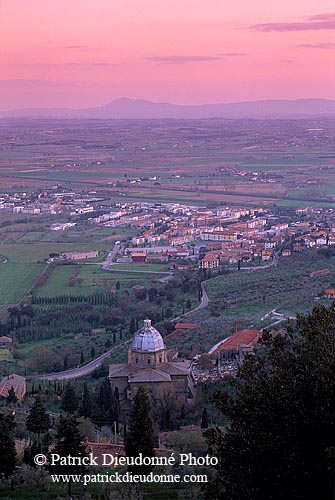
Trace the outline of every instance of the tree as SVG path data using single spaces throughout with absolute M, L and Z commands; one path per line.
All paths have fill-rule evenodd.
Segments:
M 91 394 L 87 386 L 86 381 L 84 384 L 82 400 L 80 410 L 80 415 L 84 416 L 86 418 L 91 418 L 93 411 L 93 403 Z
M 152 419 L 150 414 L 151 410 L 148 395 L 145 389 L 140 385 L 134 398 L 130 418 L 128 424 L 127 434 L 125 442 L 125 448 L 126 456 L 131 457 L 137 457 L 141 452 L 144 457 L 154 457 L 154 436 Z M 128 470 L 134 474 L 149 474 L 153 467 L 149 465 L 128 465 Z M 139 499 L 142 500 L 143 497 L 142 486 L 140 482 L 139 495 Z
M 71 383 L 68 383 L 65 388 L 65 389 L 62 401 L 61 408 L 65 411 L 71 414 L 75 413 L 78 407 L 78 401 L 76 393 Z
M 111 385 L 107 376 L 100 385 L 97 398 L 96 405 L 98 411 L 94 413 L 93 419 L 95 423 L 101 427 L 104 425 L 112 425 L 114 421 L 118 423 L 119 405 L 118 397 L 118 393 L 113 393 Z
M 218 458 L 217 475 L 208 485 L 207 499 L 237 500 L 245 497 L 251 500 L 303 500 L 307 498 L 319 498 L 329 500 L 333 498 L 334 479 L 333 468 L 335 456 L 334 435 L 335 357 L 335 303 L 328 309 L 323 306 L 315 307 L 310 317 L 298 316 L 296 326 L 288 329 L 286 335 L 271 335 L 267 332 L 263 333 L 261 340 L 261 348 L 256 351 L 255 356 L 247 356 L 235 379 L 227 383 L 227 388 L 215 395 L 214 402 L 230 422 L 225 435 L 218 429 L 209 429 L 206 433 L 211 453 Z
M 63 365 L 64 370 L 67 370 L 68 368 L 68 360 L 66 355 L 65 354 Z
M 82 437 L 80 434 L 78 427 L 78 422 L 75 417 L 71 416 L 65 417 L 61 415 L 57 430 L 56 441 L 55 446 L 51 453 L 58 454 L 62 457 L 70 456 L 73 457 L 82 457 L 87 456 L 85 445 L 82 442 Z M 58 464 L 48 466 L 49 472 L 53 474 L 68 474 L 70 478 L 68 485 L 68 496 L 71 497 L 72 483 L 71 475 L 84 474 L 86 469 L 83 465 L 62 465 Z
M 84 354 L 82 350 L 81 352 L 80 359 L 80 364 L 84 364 L 85 360 Z
M 120 281 L 117 281 L 116 284 L 116 290 L 120 290 L 121 284 L 120 286 Z
M 3 474 L 6 478 L 12 475 L 15 469 L 16 459 L 16 455 L 15 442 L 14 437 L 12 433 L 14 426 L 13 419 L 7 417 L 0 413 L 0 476 Z
M 37 441 L 33 440 L 30 445 L 24 449 L 23 460 L 23 462 L 31 467 L 36 468 L 36 465 L 34 461 L 35 456 L 41 452 L 41 448 L 39 443 Z
M 136 331 L 136 323 L 134 318 L 132 317 L 130 322 L 129 331 L 130 335 L 133 335 Z
M 205 406 L 203 409 L 202 415 L 201 426 L 202 429 L 207 429 L 208 427 L 208 421 L 207 410 Z
M 91 357 L 94 358 L 95 356 L 95 349 L 93 345 L 91 348 Z
M 40 399 L 37 397 L 31 409 L 26 421 L 26 427 L 28 431 L 38 434 L 39 440 L 40 442 L 40 434 L 46 432 L 50 427 L 50 420 L 49 416 L 46 412 L 43 404 Z
M 166 318 L 170 318 L 173 314 L 173 312 L 171 308 L 169 307 L 165 309 L 165 316 Z
M 18 399 L 15 392 L 13 387 L 11 386 L 9 390 L 8 389 L 8 394 L 6 398 L 7 403 L 8 405 L 14 403 L 15 403 L 19 400 Z

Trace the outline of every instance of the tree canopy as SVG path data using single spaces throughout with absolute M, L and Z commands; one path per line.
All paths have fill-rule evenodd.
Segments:
M 16 459 L 16 453 L 14 437 L 12 433 L 14 429 L 15 425 L 12 418 L 4 415 L 0 412 L 0 478 L 2 474 L 6 477 L 12 475 L 15 469 Z
M 76 392 L 74 388 L 70 382 L 66 385 L 64 392 L 62 400 L 61 408 L 65 411 L 71 414 L 75 413 L 78 408 L 78 400 Z
M 57 432 L 55 445 L 51 453 L 58 454 L 62 457 L 72 456 L 73 457 L 82 457 L 87 456 L 85 444 L 82 443 L 82 437 L 78 428 L 78 422 L 74 416 L 66 416 L 68 417 L 61 416 L 57 428 Z M 83 465 L 61 465 L 57 464 L 48 466 L 49 470 L 52 474 L 67 474 L 72 475 L 85 473 L 86 469 Z M 71 496 L 72 481 L 68 481 L 68 495 Z
M 150 404 L 147 392 L 141 385 L 138 389 L 133 401 L 132 409 L 128 425 L 125 447 L 126 455 L 129 457 L 135 457 L 142 453 L 144 457 L 154 457 L 154 437 L 153 424 L 150 412 Z M 135 474 L 148 474 L 152 470 L 152 466 L 138 465 L 139 466 L 134 465 L 127 468 Z
M 268 332 L 263 333 L 260 347 L 254 356 L 247 356 L 236 378 L 227 383 L 227 389 L 214 395 L 214 401 L 230 422 L 225 433 L 218 429 L 210 429 L 206 432 L 210 450 L 219 460 L 216 476 L 207 489 L 207 498 L 213 500 L 239 500 L 244 497 L 250 500 L 301 500 L 312 498 L 332 499 L 334 487 L 335 431 L 334 397 L 335 391 L 335 303 L 328 309 L 323 306 L 316 307 L 310 316 L 298 316 L 295 328 L 289 328 L 286 335 L 272 335 Z
M 26 423 L 27 430 L 39 435 L 47 431 L 50 427 L 50 420 L 49 416 L 46 412 L 43 404 L 39 398 L 36 398 L 34 403 L 30 410 L 30 412 L 27 418 Z

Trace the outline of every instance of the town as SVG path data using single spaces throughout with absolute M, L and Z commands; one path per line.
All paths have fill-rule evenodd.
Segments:
M 117 257 L 116 262 L 128 263 L 133 262 L 147 262 L 188 261 L 188 266 L 197 265 L 205 269 L 211 269 L 226 263 L 230 265 L 257 262 L 272 261 L 279 249 L 282 257 L 288 257 L 293 252 L 300 252 L 307 248 L 335 245 L 335 210 L 310 207 L 291 209 L 273 209 L 261 207 L 250 208 L 224 207 L 220 206 L 207 208 L 200 206 L 175 203 L 126 203 L 112 202 L 106 211 L 106 199 L 95 195 L 97 191 L 80 192 L 62 190 L 59 186 L 55 186 L 50 190 L 41 192 L 5 194 L 0 198 L 0 213 L 9 213 L 33 216 L 31 223 L 46 214 L 53 215 L 56 221 L 45 228 L 52 231 L 69 231 L 84 220 L 88 224 L 109 228 L 129 227 L 137 232 L 131 239 L 128 246 L 123 245 Z M 97 252 L 85 255 L 76 255 L 73 247 L 73 254 L 63 256 L 69 259 L 97 258 Z

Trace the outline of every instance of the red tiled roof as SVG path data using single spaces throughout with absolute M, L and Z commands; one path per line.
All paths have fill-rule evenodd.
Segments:
M 191 324 L 185 323 L 176 323 L 175 328 L 176 329 L 189 329 L 198 328 L 199 326 L 199 324 L 195 324 L 189 323 Z
M 1 335 L 0 340 L 1 343 L 5 343 L 12 344 L 13 341 L 11 337 L 6 336 L 2 336 Z
M 224 350 L 238 350 L 238 346 L 242 344 L 245 345 L 249 345 L 254 346 L 259 338 L 259 331 L 257 330 L 247 329 L 240 331 L 233 335 L 227 339 L 222 343 L 212 352 L 209 354 L 214 355 Z

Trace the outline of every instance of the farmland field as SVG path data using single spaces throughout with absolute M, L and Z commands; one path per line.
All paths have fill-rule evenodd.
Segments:
M 305 201 L 326 203 L 330 206 L 335 206 L 335 171 L 333 149 L 335 123 L 332 119 L 306 120 L 153 120 L 119 121 L 107 120 L 66 120 L 66 137 L 64 133 L 64 120 L 39 119 L 19 122 L 5 118 L 0 121 L 0 139 L 9 146 L 2 151 L 0 166 L 1 185 L 6 189 L 21 190 L 37 184 L 48 188 L 56 182 L 63 183 L 66 188 L 83 188 L 94 187 L 96 192 L 116 201 L 124 200 L 175 201 L 202 204 L 217 202 L 244 205 L 264 205 L 297 206 Z
M 278 266 L 255 272 L 235 272 L 215 278 L 209 282 L 207 288 L 210 301 L 209 309 L 195 314 L 195 319 L 218 315 L 228 320 L 240 319 L 246 321 L 250 325 L 265 326 L 260 320 L 265 314 L 274 309 L 286 316 L 309 312 L 318 303 L 322 302 L 329 303 L 326 299 L 316 300 L 315 297 L 322 296 L 324 290 L 335 285 L 335 257 L 327 258 L 321 257 L 316 250 L 307 250 L 301 254 L 294 254 L 290 257 L 280 259 Z M 329 268 L 329 274 L 316 278 L 310 277 L 310 273 L 315 270 Z
M 44 266 L 41 264 L 34 264 L 14 263 L 9 262 L 0 264 L 0 308 L 5 304 L 14 304 L 21 300 L 27 291 L 33 284 L 35 276 L 40 273 Z
M 96 291 L 108 291 L 115 286 L 118 280 L 121 284 L 122 290 L 130 290 L 133 285 L 148 285 L 165 275 L 159 275 L 151 274 L 149 268 L 147 274 L 143 268 L 140 273 L 131 272 L 131 269 L 127 270 L 122 266 L 125 272 L 113 272 L 114 268 L 118 268 L 117 264 L 108 271 L 101 269 L 100 265 L 94 265 L 85 264 L 83 265 L 76 264 L 70 265 L 56 266 L 47 282 L 35 292 L 35 296 L 56 296 L 64 293 L 72 295 L 82 294 L 84 295 L 92 293 Z M 69 279 L 76 274 L 74 285 L 69 286 Z
M 9 349 L 0 349 L 0 362 L 12 362 L 13 360 L 12 354 L 11 353 Z

